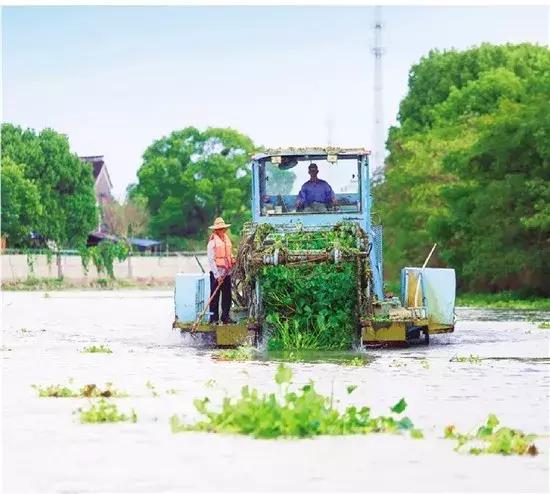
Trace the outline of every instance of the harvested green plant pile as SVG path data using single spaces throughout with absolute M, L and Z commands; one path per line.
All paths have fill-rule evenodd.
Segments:
M 263 268 L 261 275 L 264 308 L 267 322 L 273 328 L 268 343 L 268 350 L 303 349 L 322 349 L 327 350 L 348 349 L 352 347 L 355 329 L 355 310 L 356 302 L 355 267 L 350 263 L 326 263 L 291 266 L 282 265 Z
M 486 454 L 519 455 L 534 455 L 538 454 L 538 450 L 533 441 L 536 436 L 531 434 L 526 434 L 520 431 L 506 427 L 496 428 L 499 424 L 499 420 L 494 414 L 490 414 L 485 425 L 478 428 L 476 434 L 466 434 L 458 433 L 453 425 L 447 426 L 444 432 L 445 438 L 457 440 L 456 451 L 461 451 L 469 445 L 468 453 L 473 455 Z
M 182 424 L 176 415 L 172 416 L 170 420 L 172 432 L 195 431 L 230 433 L 250 435 L 256 438 L 264 438 L 293 437 L 302 438 L 320 435 L 337 435 L 360 434 L 383 432 L 395 433 L 409 429 L 412 438 L 422 438 L 422 433 L 415 428 L 408 417 L 397 417 L 407 408 L 404 398 L 390 409 L 395 416 L 372 417 L 368 406 L 358 409 L 354 406 L 348 406 L 343 413 L 332 407 L 332 398 L 317 393 L 312 382 L 304 386 L 298 392 L 288 391 L 293 372 L 281 363 L 274 379 L 279 386 L 279 393 L 261 394 L 255 389 L 244 386 L 241 391 L 241 397 L 233 401 L 229 398 L 224 398 L 221 412 L 208 410 L 209 399 L 195 400 L 195 408 L 206 418 L 193 425 Z M 350 386 L 347 393 L 352 393 L 356 387 Z
M 268 335 L 268 350 L 350 350 L 358 335 L 358 314 L 368 313 L 367 288 L 372 281 L 369 260 L 369 242 L 366 234 L 358 224 L 351 222 L 342 222 L 331 228 L 309 229 L 302 226 L 280 228 L 267 224 L 258 225 L 252 233 L 240 243 L 234 275 L 236 299 L 241 306 L 252 308 L 251 317 L 267 323 Z M 259 284 L 261 297 L 256 295 L 256 283 Z

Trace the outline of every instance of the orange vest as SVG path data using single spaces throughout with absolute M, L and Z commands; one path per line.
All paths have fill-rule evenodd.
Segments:
M 224 233 L 223 239 L 219 236 L 213 232 L 209 240 L 214 240 L 214 250 L 215 260 L 216 266 L 224 268 L 229 269 L 233 266 L 232 247 L 231 241 L 228 235 Z

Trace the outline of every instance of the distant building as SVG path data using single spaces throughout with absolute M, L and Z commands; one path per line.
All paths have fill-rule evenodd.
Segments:
M 103 222 L 103 206 L 114 201 L 113 196 L 111 191 L 113 186 L 106 166 L 104 160 L 104 155 L 98 156 L 81 156 L 80 159 L 85 162 L 92 164 L 93 175 L 95 182 L 95 189 L 96 203 L 101 212 L 101 218 L 97 230 L 99 232 L 105 231 L 105 226 Z

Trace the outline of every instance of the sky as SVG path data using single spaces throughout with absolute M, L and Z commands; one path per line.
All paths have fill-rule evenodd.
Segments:
M 68 136 L 72 151 L 80 155 L 103 155 L 118 199 L 123 199 L 127 185 L 135 181 L 142 154 L 153 141 L 185 127 L 231 127 L 250 136 L 257 145 L 279 146 L 334 145 L 373 148 L 373 6 L 338 7 L 255 6 L 75 7 L 3 7 L 2 12 L 2 120 L 39 131 L 47 126 Z M 383 100 L 385 129 L 395 124 L 400 101 L 407 93 L 408 71 L 432 49 L 464 49 L 486 42 L 498 44 L 528 42 L 547 45 L 549 41 L 549 6 L 464 7 L 438 6 L 382 7 L 383 29 Z

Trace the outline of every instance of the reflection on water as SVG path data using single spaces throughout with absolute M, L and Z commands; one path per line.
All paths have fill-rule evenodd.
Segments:
M 260 358 L 263 360 L 278 362 L 293 362 L 316 363 L 328 363 L 348 365 L 358 366 L 370 364 L 376 357 L 369 355 L 364 352 L 354 351 L 329 351 L 307 350 L 295 350 L 293 351 L 270 351 L 260 354 Z
M 548 437 L 536 441 L 543 454 L 535 458 L 469 457 L 452 452 L 453 444 L 441 439 L 443 427 L 452 423 L 465 432 L 482 423 L 491 411 L 506 425 L 541 434 L 549 434 L 550 330 L 539 329 L 533 321 L 549 320 L 548 313 L 516 311 L 458 309 L 456 332 L 432 337 L 430 345 L 396 349 L 369 349 L 359 352 L 269 352 L 250 362 L 222 362 L 212 359 L 212 351 L 201 347 L 197 338 L 172 330 L 173 298 L 170 291 L 127 292 L 51 292 L 47 298 L 41 293 L 2 293 L 2 411 L 4 456 L 2 481 L 5 492 L 140 492 L 216 490 L 363 490 L 367 487 L 373 490 L 487 490 L 548 491 Z M 196 419 L 193 398 L 208 396 L 217 404 L 227 395 L 236 396 L 244 384 L 266 391 L 277 390 L 272 378 L 281 360 L 290 361 L 296 386 L 313 380 L 320 393 L 333 396 L 338 406 L 369 405 L 375 414 L 386 414 L 389 407 L 404 396 L 408 404 L 407 415 L 424 431 L 426 440 L 414 441 L 400 436 L 334 437 L 302 441 L 257 441 L 242 437 L 199 434 L 171 434 L 167 420 L 175 413 Z M 122 412 L 134 408 L 139 416 L 136 424 L 81 425 L 72 411 L 88 402 L 83 399 L 38 399 L 31 385 L 67 384 L 72 377 L 74 389 L 86 384 L 112 382 L 115 388 L 130 393 L 130 397 L 115 400 Z M 79 351 L 89 345 L 107 345 L 113 354 L 84 354 Z M 476 363 L 451 361 L 474 354 Z M 350 396 L 345 389 L 353 383 L 357 388 Z M 154 396 L 146 382 L 154 384 L 158 396 Z M 350 365 L 359 358 L 365 365 Z

